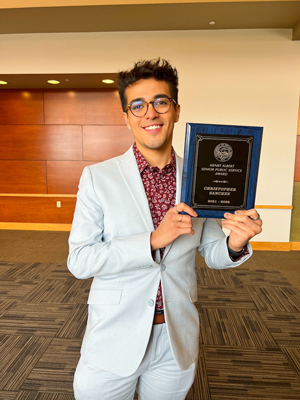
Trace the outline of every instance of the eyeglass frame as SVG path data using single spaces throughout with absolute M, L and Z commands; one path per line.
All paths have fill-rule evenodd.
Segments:
M 132 115 L 138 118 L 144 117 L 147 113 L 149 109 L 149 104 L 152 104 L 153 109 L 159 114 L 163 114 L 167 113 L 170 109 L 172 104 L 171 102 L 172 100 L 174 104 L 176 107 L 177 103 L 172 97 L 165 96 L 161 96 L 163 97 L 159 97 L 152 101 L 147 102 L 144 100 L 135 100 L 128 104 L 126 110 L 127 112 L 129 108 L 130 112 L 131 110 Z M 139 101 L 146 103 L 147 103 L 147 108 L 145 114 L 144 114 L 140 116 L 135 115 L 131 109 L 132 104 Z M 155 100 L 156 101 L 162 99 L 168 99 L 170 102 L 170 106 L 167 111 L 163 112 L 160 112 L 155 109 L 154 104 Z

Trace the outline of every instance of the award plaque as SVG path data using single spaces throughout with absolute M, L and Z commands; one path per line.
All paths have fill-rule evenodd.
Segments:
M 224 213 L 254 208 L 263 128 L 259 127 L 252 127 L 220 125 L 188 123 L 186 129 L 184 160 L 182 182 L 181 201 L 193 208 L 197 213 L 199 217 L 210 218 L 224 218 Z

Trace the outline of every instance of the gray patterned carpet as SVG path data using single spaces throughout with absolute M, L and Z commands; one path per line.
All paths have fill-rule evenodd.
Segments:
M 300 400 L 300 252 L 257 252 L 242 268 L 219 271 L 207 269 L 201 258 L 197 256 L 198 278 L 198 297 L 197 306 L 201 323 L 200 352 L 197 375 L 193 386 L 186 400 L 262 400 Z M 91 280 L 79 281 L 72 277 L 63 261 L 67 253 L 66 242 L 60 243 L 66 235 L 49 235 L 48 249 L 43 252 L 43 241 L 47 241 L 47 234 L 27 233 L 30 246 L 24 246 L 25 235 L 16 233 L 8 234 L 9 240 L 1 240 L 6 234 L 0 233 L 1 250 L 0 275 L 0 400 L 74 400 L 72 389 L 73 374 L 79 357 L 79 350 L 85 327 L 87 309 L 86 302 Z M 12 252 L 9 260 L 9 246 L 18 247 L 17 252 Z M 55 245 L 58 245 L 57 262 L 55 260 Z M 23 249 L 24 261 L 20 260 L 21 255 L 20 245 Z

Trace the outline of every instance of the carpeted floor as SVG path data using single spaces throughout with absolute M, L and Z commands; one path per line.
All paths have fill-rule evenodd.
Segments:
M 200 353 L 196 378 L 186 400 L 262 400 L 299 400 L 300 394 L 300 252 L 256 252 L 243 267 L 221 271 L 208 269 L 201 258 L 197 256 L 198 284 L 198 300 L 196 304 L 201 322 Z M 73 400 L 72 383 L 73 375 L 79 356 L 79 351 L 85 327 L 87 312 L 86 302 L 91 280 L 76 280 L 68 271 L 66 267 L 68 233 L 60 232 L 0 231 L 0 400 Z
M 44 263 L 53 263 L 51 262 L 62 264 L 67 262 L 68 252 L 68 243 L 69 232 L 55 232 L 33 231 L 0 230 L 0 261 L 23 262 L 34 262 L 36 261 Z

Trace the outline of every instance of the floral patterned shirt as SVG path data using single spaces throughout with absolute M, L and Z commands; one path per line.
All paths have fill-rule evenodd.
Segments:
M 157 229 L 164 217 L 167 211 L 175 205 L 176 193 L 176 162 L 175 153 L 173 149 L 170 162 L 161 170 L 157 167 L 151 167 L 140 152 L 134 142 L 133 150 L 141 176 L 145 190 L 153 222 L 154 228 Z M 160 282 L 157 295 L 155 313 L 162 313 L 164 309 L 161 282 Z M 161 254 L 161 258 L 163 257 L 164 249 L 160 249 Z M 155 251 L 152 255 L 155 261 Z

